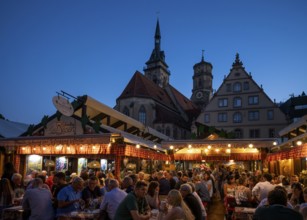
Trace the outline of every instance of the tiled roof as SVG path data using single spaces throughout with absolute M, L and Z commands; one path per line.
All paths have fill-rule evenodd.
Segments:
M 126 87 L 118 99 L 130 98 L 131 97 L 147 98 L 151 98 L 160 103 L 170 108 L 175 109 L 175 107 L 172 101 L 166 91 L 147 78 L 141 73 L 137 71 L 135 73 Z
M 0 119 L 0 137 L 7 138 L 12 138 L 17 137 L 26 132 L 29 126 L 28 124 L 25 124 L 17 122 L 13 122 L 6 120 Z

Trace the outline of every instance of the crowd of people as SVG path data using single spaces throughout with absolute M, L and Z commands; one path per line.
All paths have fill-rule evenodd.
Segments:
M 100 219 L 122 220 L 121 219 L 147 220 L 158 214 L 160 220 L 182 219 L 189 220 L 207 220 L 207 213 L 211 207 L 213 199 L 221 199 L 224 203 L 226 218 L 231 219 L 233 209 L 228 208 L 238 206 L 256 208 L 253 218 L 256 220 L 261 219 L 305 219 L 307 215 L 307 190 L 296 175 L 290 177 L 273 175 L 268 173 L 263 174 L 259 171 L 253 172 L 246 170 L 232 170 L 222 165 L 201 170 L 197 169 L 185 171 L 155 171 L 150 174 L 146 174 L 142 171 L 137 173 L 130 171 L 125 171 L 121 177 L 115 177 L 112 172 L 85 170 L 78 174 L 68 172 L 52 172 L 48 175 L 46 171 L 38 172 L 34 170 L 24 177 L 15 170 L 13 164 L 8 163 L 4 166 L 4 170 L 0 183 L 0 208 L 3 209 L 15 205 L 22 205 L 24 211 L 23 218 L 28 219 L 64 220 L 70 213 L 80 210 L 100 210 Z

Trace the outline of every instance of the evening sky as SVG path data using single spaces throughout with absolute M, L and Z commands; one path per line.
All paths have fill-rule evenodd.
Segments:
M 116 100 L 136 71 L 142 72 L 154 46 L 154 35 L 157 18 L 159 18 L 161 34 L 161 48 L 165 51 L 166 61 L 171 72 L 170 83 L 189 99 L 191 95 L 192 85 L 193 65 L 200 62 L 203 49 L 205 60 L 213 64 L 213 88 L 217 90 L 227 75 L 238 52 L 247 72 L 251 72 L 254 80 L 261 85 L 268 96 L 277 102 L 286 101 L 292 94 L 297 96 L 307 89 L 307 75 L 306 71 L 307 57 L 307 0 L 197 0 L 45 0 L 0 0 L 0 71 L 1 75 L 0 98 L 0 113 L 9 120 L 31 124 L 39 123 L 44 115 L 52 115 L 57 111 L 52 103 L 52 97 L 62 90 L 74 96 L 88 95 L 111 107 L 115 106 Z

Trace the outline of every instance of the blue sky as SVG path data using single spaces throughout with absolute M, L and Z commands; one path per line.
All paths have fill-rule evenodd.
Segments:
M 33 124 L 39 123 L 44 115 L 52 115 L 56 110 L 52 103 L 52 98 L 58 91 L 62 90 L 74 96 L 88 95 L 111 107 L 115 106 L 116 101 L 136 70 L 142 72 L 154 46 L 154 34 L 157 17 L 159 17 L 161 34 L 161 48 L 165 51 L 166 61 L 171 72 L 170 83 L 187 97 L 191 97 L 193 65 L 201 60 L 201 51 L 205 49 L 205 60 L 213 64 L 213 86 L 216 90 L 222 83 L 224 76 L 228 74 L 237 52 L 238 52 L 247 72 L 251 72 L 255 81 L 262 86 L 269 97 L 277 102 L 286 101 L 290 94 L 300 95 L 303 91 L 307 92 L 307 76 L 306 72 L 307 56 L 307 1 L 303 0 L 193 0 L 189 1 L 177 0 L 57 0 L 50 1 L 44 0 L 1 0 L 0 5 L 0 72 L 1 76 L 0 97 L 0 113 L 9 120 Z

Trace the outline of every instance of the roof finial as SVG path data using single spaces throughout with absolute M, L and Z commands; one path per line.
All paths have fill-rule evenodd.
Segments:
M 234 64 L 233 62 L 233 66 L 236 65 L 242 66 L 243 64 L 240 60 L 239 54 L 237 51 L 236 56 L 236 58 Z
M 201 61 L 204 62 L 204 50 L 202 50 L 202 57 Z

